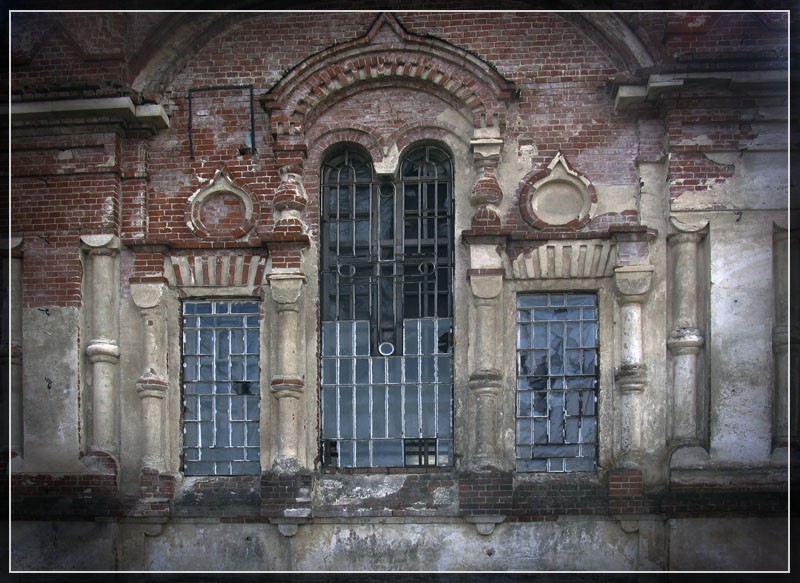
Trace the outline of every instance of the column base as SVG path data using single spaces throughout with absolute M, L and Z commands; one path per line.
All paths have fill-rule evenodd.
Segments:
M 710 453 L 704 448 L 695 444 L 680 445 L 673 451 L 670 457 L 670 468 L 685 468 L 700 467 L 706 464 L 710 459 Z

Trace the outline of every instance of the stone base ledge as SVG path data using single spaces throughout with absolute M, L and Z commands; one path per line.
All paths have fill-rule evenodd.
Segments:
M 694 468 L 674 468 L 670 470 L 669 482 L 671 487 L 699 487 L 736 488 L 776 487 L 785 486 L 788 481 L 788 467 L 755 467 L 747 468 L 727 466 L 718 466 L 716 467 Z

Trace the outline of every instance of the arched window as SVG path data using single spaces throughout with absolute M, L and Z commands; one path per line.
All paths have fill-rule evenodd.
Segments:
M 377 179 L 369 157 L 351 145 L 326 158 L 321 171 L 322 453 L 324 465 L 343 467 L 450 466 L 453 458 L 452 317 L 453 225 L 452 163 L 448 154 L 436 145 L 413 148 L 401 161 L 399 176 Z

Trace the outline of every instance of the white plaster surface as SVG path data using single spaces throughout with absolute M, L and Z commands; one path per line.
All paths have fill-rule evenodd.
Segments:
M 726 214 L 712 221 L 710 233 L 711 299 L 711 328 L 708 335 L 709 359 L 711 366 L 711 458 L 738 463 L 764 462 L 769 456 L 771 444 L 771 425 L 772 357 L 771 352 L 773 301 L 772 278 L 772 221 L 770 216 L 751 213 L 739 220 Z

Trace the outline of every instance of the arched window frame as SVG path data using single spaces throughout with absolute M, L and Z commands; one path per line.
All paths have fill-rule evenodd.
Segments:
M 368 155 L 352 144 L 341 144 L 324 158 L 321 169 L 322 454 L 323 465 L 354 466 L 448 466 L 453 464 L 453 422 L 452 343 L 454 236 L 453 156 L 436 144 L 417 144 L 407 148 L 394 175 L 377 176 Z

